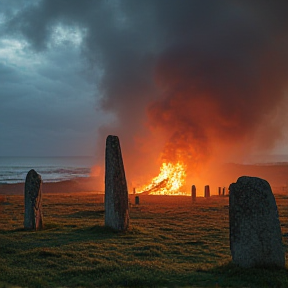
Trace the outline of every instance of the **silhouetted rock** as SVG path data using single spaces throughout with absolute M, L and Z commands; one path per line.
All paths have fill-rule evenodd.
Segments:
M 195 201 L 196 199 L 196 186 L 194 185 L 192 185 L 191 192 L 192 201 Z
M 127 230 L 129 223 L 128 196 L 128 192 L 124 168 L 119 140 L 117 136 L 108 135 L 106 142 L 105 171 L 105 225 L 119 231 Z
M 230 248 L 233 262 L 242 267 L 272 267 L 276 266 L 281 267 L 285 267 L 285 256 L 282 244 L 282 237 L 276 202 L 270 186 L 268 182 L 260 178 L 243 176 L 238 179 L 236 183 L 232 183 L 229 188 L 230 192 L 229 204 L 230 232 Z
M 221 196 L 222 195 L 221 191 L 221 187 L 218 187 L 218 196 Z
M 25 202 L 24 224 L 24 228 L 30 230 L 37 230 L 43 228 L 43 224 L 42 203 L 42 180 L 40 175 L 36 171 L 32 169 L 28 173 L 26 177 L 24 194 Z
M 211 186 L 207 185 L 204 187 L 204 194 L 205 198 L 209 198 L 210 196 L 210 187 Z
M 138 205 L 139 205 L 140 201 L 139 196 L 135 196 L 135 204 Z

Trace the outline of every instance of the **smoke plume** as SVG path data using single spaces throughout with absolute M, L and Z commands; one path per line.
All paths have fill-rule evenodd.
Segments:
M 108 134 L 117 134 L 120 139 L 126 168 L 129 181 L 140 181 L 148 175 L 157 171 L 161 161 L 184 161 L 187 166 L 187 174 L 192 178 L 209 177 L 209 167 L 218 163 L 245 160 L 252 153 L 273 148 L 276 141 L 281 137 L 285 120 L 283 107 L 285 107 L 288 71 L 288 21 L 285 14 L 288 8 L 287 1 L 238 1 L 188 0 L 174 1 L 166 0 L 112 1 L 42 0 L 35 6 L 30 6 L 12 17 L 7 25 L 8 31 L 21 32 L 37 51 L 45 50 L 56 24 L 74 25 L 82 27 L 86 32 L 83 47 L 83 54 L 91 65 L 98 71 L 95 82 L 101 95 L 102 109 L 114 115 L 114 121 L 99 130 L 97 155 L 103 155 L 105 139 Z

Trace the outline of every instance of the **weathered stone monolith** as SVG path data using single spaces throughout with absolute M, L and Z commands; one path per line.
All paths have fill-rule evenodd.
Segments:
M 196 201 L 196 186 L 194 185 L 192 185 L 191 192 L 192 201 Z
M 224 197 L 226 194 L 226 189 L 227 188 L 223 187 L 222 194 Z
M 204 188 L 204 194 L 205 198 L 209 198 L 210 196 L 210 189 L 209 185 L 206 185 Z
M 138 205 L 139 205 L 140 201 L 139 196 L 135 196 L 135 204 Z
M 24 223 L 24 229 L 31 230 L 38 230 L 43 228 L 43 224 L 42 203 L 42 180 L 40 175 L 36 171 L 32 169 L 28 173 L 26 177 L 24 195 L 25 200 Z
M 124 231 L 128 228 L 129 224 L 128 191 L 120 145 L 118 137 L 109 135 L 106 140 L 105 170 L 105 226 L 110 227 L 118 231 Z
M 221 187 L 218 187 L 218 196 L 221 196 Z
M 268 182 L 262 179 L 254 177 L 243 176 L 239 178 L 236 183 L 232 183 L 229 188 L 230 192 L 229 203 L 230 240 L 230 248 L 233 262 L 242 267 L 285 267 L 285 256 L 282 243 L 282 237 L 276 202 L 270 186 Z

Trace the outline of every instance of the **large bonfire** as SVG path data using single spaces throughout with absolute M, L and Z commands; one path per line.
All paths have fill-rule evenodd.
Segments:
M 177 164 L 167 163 L 163 162 L 161 167 L 160 172 L 158 176 L 152 179 L 151 183 L 142 187 L 138 193 L 141 193 L 153 195 L 185 195 L 186 193 L 180 191 L 185 183 L 186 174 L 185 169 L 185 165 L 180 162 L 175 163 Z

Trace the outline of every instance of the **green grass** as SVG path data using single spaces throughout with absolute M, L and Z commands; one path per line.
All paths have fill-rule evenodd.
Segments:
M 242 269 L 232 265 L 229 245 L 228 198 L 213 197 L 208 200 L 200 199 L 194 204 L 189 197 L 140 196 L 140 205 L 130 207 L 130 229 L 124 233 L 117 233 L 104 227 L 104 213 L 103 194 L 46 194 L 43 198 L 44 221 L 45 229 L 37 232 L 23 231 L 24 201 L 22 196 L 6 196 L 0 204 L 0 288 L 25 287 L 217 287 L 288 287 L 288 269 Z M 288 197 L 278 197 L 277 201 L 284 242 L 287 256 L 288 248 Z M 133 197 L 130 202 L 134 203 Z

